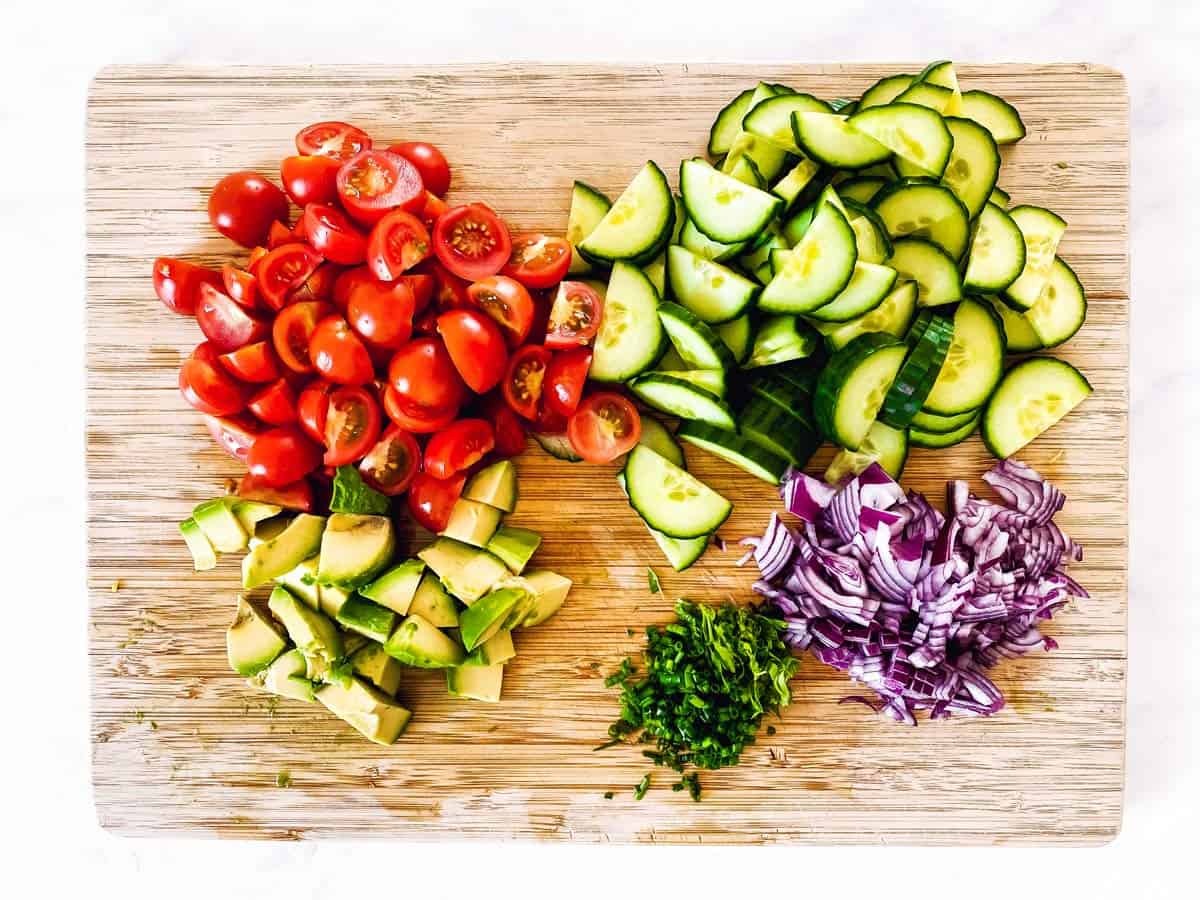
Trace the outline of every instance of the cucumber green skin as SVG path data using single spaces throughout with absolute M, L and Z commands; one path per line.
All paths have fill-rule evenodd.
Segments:
M 534 439 L 545 452 L 557 459 L 573 463 L 581 462 L 582 458 L 569 449 L 563 449 L 568 446 L 566 434 L 558 435 L 546 435 L 533 433 Z
M 892 101 L 915 82 L 915 77 L 909 74 L 897 74 L 895 75 L 885 76 L 873 84 L 862 94 L 857 108 L 861 110 L 885 104 Z
M 818 379 L 813 401 L 815 421 L 822 435 L 842 445 L 836 432 L 835 423 L 839 397 L 844 384 L 857 371 L 858 367 L 878 351 L 902 343 L 890 335 L 881 333 L 866 333 L 856 338 L 832 356 L 822 371 Z
M 686 164 L 691 161 L 684 159 L 680 165 L 679 184 L 685 210 L 689 219 L 696 228 L 707 237 L 722 244 L 729 244 L 753 240 L 775 217 L 783 204 L 783 199 L 770 195 L 773 202 L 765 211 L 761 219 L 749 233 L 724 235 L 709 233 L 696 215 L 692 207 L 688 205 L 687 179 L 685 178 Z M 709 228 L 713 227 L 710 221 Z
M 838 192 L 844 203 L 851 201 L 861 204 L 869 203 L 878 192 L 888 183 L 888 179 L 878 176 L 855 176 L 835 185 Z
M 711 533 L 697 538 L 685 539 L 673 538 L 653 529 L 643 519 L 643 523 L 670 564 L 674 571 L 681 572 L 689 568 L 703 555 L 711 539 Z M 624 472 L 617 472 L 616 478 L 624 494 L 628 497 Z
M 782 344 L 777 339 L 778 331 L 760 325 L 748 357 L 743 363 L 743 369 L 752 369 L 767 366 L 772 366 L 810 357 L 817 351 L 821 344 L 819 335 L 794 316 L 794 330 Z
M 934 309 L 924 309 L 919 312 L 911 325 L 904 340 L 911 346 L 915 346 L 921 339 L 933 320 L 934 315 L 936 314 Z
M 709 345 L 719 364 L 714 368 L 721 368 L 728 372 L 738 368 L 732 353 L 723 341 L 714 333 L 710 327 L 684 307 L 672 302 L 664 302 L 659 305 L 658 312 L 670 341 L 670 334 L 666 322 L 668 318 L 697 334 L 703 342 Z
M 741 431 L 751 442 L 796 467 L 801 467 L 806 464 L 820 443 L 820 439 L 809 421 L 768 399 L 758 396 L 751 400 L 743 410 L 740 420 Z
M 881 236 L 888 258 L 892 254 L 891 238 L 884 222 L 875 210 L 869 206 L 850 198 L 841 198 L 848 213 L 854 213 L 858 216 L 867 218 L 875 228 L 877 233 Z
M 1087 314 L 1087 304 L 1086 293 L 1075 271 L 1060 257 L 1056 256 L 1048 284 L 1054 280 L 1054 271 L 1059 268 L 1065 271 L 1065 275 L 1072 283 L 1080 303 L 1079 315 L 1073 320 L 1073 325 L 1069 331 L 1053 335 L 1041 335 L 1036 328 L 1036 324 L 1031 325 L 1042 342 L 1042 347 L 1048 349 L 1060 346 L 1075 335 L 1083 325 Z M 1037 301 L 1031 309 L 1036 309 Z
M 952 416 L 964 413 L 970 409 L 985 406 L 1004 378 L 1003 367 L 1003 358 L 1006 348 L 1006 339 L 1002 320 L 991 304 L 972 298 L 968 298 L 961 302 L 955 314 L 956 319 L 964 305 L 974 305 L 987 312 L 995 330 L 992 336 L 999 348 L 1000 363 L 990 390 L 987 396 L 976 406 L 961 408 L 946 408 L 938 409 L 933 403 L 925 410 L 943 416 Z
M 909 442 L 913 446 L 931 449 L 943 449 L 961 443 L 971 436 L 976 430 L 982 417 L 980 413 L 976 413 L 969 422 L 956 430 L 948 433 L 928 432 L 913 427 L 909 427 Z
M 667 523 L 656 522 L 656 515 L 647 500 L 654 500 L 643 496 L 637 485 L 639 465 L 644 454 L 658 455 L 638 444 L 630 452 L 624 469 L 630 505 L 649 526 L 672 538 L 681 539 L 698 538 L 711 533 L 720 527 L 732 512 L 733 505 L 724 499 L 723 513 L 716 518 L 703 522 L 698 525 L 691 525 L 675 533 L 659 526 Z M 667 467 L 679 469 L 667 460 L 663 460 Z M 681 470 L 686 478 L 691 478 L 685 470 Z
M 742 363 L 748 358 L 753 344 L 754 330 L 751 317 L 747 315 L 718 326 L 713 331 L 727 345 L 738 364 Z
M 741 129 L 741 121 L 750 108 L 750 103 L 756 88 L 752 87 L 745 90 L 739 94 L 718 113 L 710 129 L 707 151 L 710 156 L 717 157 L 727 153 L 730 148 L 733 139 Z
M 653 161 L 648 161 L 647 165 L 651 166 L 669 200 L 666 218 L 657 234 L 646 248 L 631 257 L 609 257 L 591 250 L 585 250 L 583 246 L 587 238 L 576 248 L 582 258 L 595 265 L 610 267 L 612 263 L 621 260 L 627 261 L 636 266 L 642 266 L 654 259 L 668 243 L 674 231 L 676 216 L 676 205 L 665 175 Z
M 985 445 L 991 454 L 997 458 L 1004 459 L 1013 454 L 1005 454 L 1000 446 L 999 435 L 994 433 L 996 429 L 991 417 L 999 402 L 1004 402 L 1006 398 L 1002 390 L 1011 378 L 1029 367 L 1053 367 L 1057 373 L 1062 373 L 1064 369 L 1069 370 L 1086 389 L 1088 395 L 1093 389 L 1086 377 L 1070 363 L 1051 357 L 1035 357 L 1016 364 L 1005 373 L 992 393 L 982 415 L 981 436 Z
M 1000 137 L 993 136 L 1000 145 L 1016 143 L 1026 136 L 1026 129 L 1018 111 L 1004 99 L 985 91 L 979 90 L 963 91 L 964 109 L 962 116 L 970 118 L 965 108 L 980 101 L 997 107 L 1010 115 L 1015 124 L 1014 132 Z
M 988 129 L 973 120 L 961 117 L 946 116 L 945 120 L 952 133 L 958 128 L 962 131 L 977 129 L 982 132 L 981 136 L 988 142 L 991 159 L 990 181 L 987 185 L 987 190 L 981 194 L 979 201 L 971 206 L 967 206 L 965 201 L 960 197 L 972 220 L 977 217 L 982 210 L 997 182 L 1001 166 L 1001 158 L 995 141 Z M 956 140 L 961 137 L 965 139 L 965 135 L 957 135 Z M 943 184 L 947 184 L 943 174 Z
M 891 387 L 886 394 L 878 416 L 883 423 L 897 429 L 908 427 L 936 382 L 953 337 L 953 321 L 943 315 L 935 315 L 930 322 L 902 365 Z
M 713 417 L 702 419 L 715 427 L 734 428 L 735 424 L 733 411 L 720 397 L 687 380 L 661 374 L 651 374 L 640 377 L 629 383 L 628 387 L 639 399 L 658 410 L 667 414 L 682 417 L 680 410 L 668 408 L 645 389 L 655 385 L 666 386 L 695 395 L 713 407 Z
M 915 414 L 909 428 L 929 433 L 945 434 L 958 430 L 980 413 L 980 409 L 976 409 L 952 416 L 943 416 L 922 409 Z
M 903 112 L 911 116 L 916 115 L 928 118 L 930 113 L 937 116 L 940 122 L 940 114 L 925 107 L 913 104 L 908 104 L 898 98 L 886 106 L 891 108 L 893 115 Z M 953 139 L 947 127 L 941 121 L 941 130 L 944 134 L 944 157 L 938 159 L 935 165 L 928 169 L 931 176 L 940 178 L 950 154 L 952 147 Z M 868 118 L 874 119 L 887 114 L 880 111 L 886 107 L 873 107 L 856 114 L 850 118 L 859 121 L 849 121 L 850 127 L 861 127 L 861 123 Z M 917 113 L 912 110 L 914 106 L 923 112 Z
M 667 265 L 667 280 L 671 294 L 680 304 L 691 311 L 700 318 L 701 314 L 694 306 L 696 302 L 690 291 L 688 281 L 684 276 L 684 267 L 691 264 L 689 260 L 684 259 L 683 254 L 688 254 L 694 259 L 697 255 L 684 246 L 677 248 L 668 248 Z M 715 260 L 707 260 L 707 262 L 726 273 L 731 283 L 738 283 L 742 290 L 735 306 L 727 307 L 714 316 L 700 319 L 711 326 L 723 324 L 738 318 L 745 313 L 760 291 L 761 287 L 735 271 Z
M 899 194 L 914 190 L 933 191 L 950 200 L 949 208 L 957 209 L 961 216 L 961 240 L 948 247 L 929 235 L 918 235 L 944 250 L 948 256 L 956 260 L 960 259 L 966 251 L 970 233 L 970 214 L 966 207 L 950 188 L 941 183 L 922 178 L 905 178 L 884 187 L 876 194 L 871 203 L 871 208 L 882 221 L 884 219 L 881 209 L 889 200 Z M 911 233 L 892 232 L 890 228 L 885 228 L 885 232 L 892 238 L 898 239 L 915 236 Z
M 734 432 L 722 430 L 700 422 L 684 422 L 678 433 L 679 438 L 717 456 L 759 478 L 772 484 L 778 484 L 789 467 L 789 461 L 756 443 L 741 437 Z

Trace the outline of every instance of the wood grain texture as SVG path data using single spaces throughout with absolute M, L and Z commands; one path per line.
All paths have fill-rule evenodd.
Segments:
M 176 367 L 200 336 L 192 320 L 166 314 L 152 294 L 149 263 L 159 254 L 222 262 L 231 248 L 205 222 L 206 189 L 237 167 L 273 173 L 301 124 L 331 117 L 359 123 L 383 141 L 420 136 L 446 147 L 455 167 L 454 199 L 486 199 L 518 227 L 561 231 L 575 177 L 616 193 L 648 156 L 674 177 L 678 160 L 702 151 L 711 119 L 729 97 L 761 77 L 826 97 L 855 96 L 882 74 L 917 67 L 882 64 L 843 66 L 662 65 L 632 68 L 519 65 L 438 68 L 112 68 L 97 77 L 88 105 L 88 411 L 90 652 L 94 794 L 101 824 L 124 834 L 200 833 L 219 836 L 296 839 L 336 836 L 522 838 L 689 843 L 1098 843 L 1114 837 L 1121 819 L 1125 719 L 1128 309 L 1128 100 L 1120 74 L 1088 65 L 961 66 L 963 87 L 990 89 L 1016 104 L 1029 128 L 1029 138 L 1005 151 L 1001 184 L 1017 201 L 1051 206 L 1071 223 L 1060 250 L 1087 286 L 1088 324 L 1060 354 L 1082 368 L 1097 390 L 1084 406 L 1021 455 L 1065 488 L 1070 500 L 1059 521 L 1088 551 L 1075 576 L 1094 594 L 1049 626 L 1061 649 L 1002 664 L 995 673 L 1011 705 L 991 720 L 892 725 L 838 699 L 855 691 L 843 676 L 806 658 L 778 734 L 749 749 L 740 768 L 702 775 L 706 798 L 697 805 L 668 790 L 665 772 L 640 804 L 630 794 L 647 765 L 634 749 L 594 752 L 618 706 L 600 677 L 641 644 L 641 628 L 670 618 L 671 597 L 748 599 L 751 576 L 715 547 L 685 575 L 671 573 L 604 468 L 562 464 L 533 449 L 519 460 L 522 499 L 514 520 L 546 533 L 538 561 L 575 579 L 569 606 L 549 624 L 521 635 L 500 706 L 446 699 L 441 674 L 413 673 L 401 691 L 417 714 L 407 736 L 392 749 L 371 745 L 319 707 L 267 700 L 226 670 L 223 636 L 239 581 L 234 559 L 196 575 L 173 525 L 237 471 L 177 394 Z M 713 458 L 688 450 L 694 471 L 737 501 L 722 534 L 730 542 L 760 530 L 777 499 L 772 489 Z M 914 450 L 904 483 L 938 496 L 947 474 L 977 482 L 989 459 L 975 437 L 947 454 Z M 647 593 L 646 565 L 662 576 L 664 595 Z M 275 787 L 280 771 L 291 773 L 291 788 Z

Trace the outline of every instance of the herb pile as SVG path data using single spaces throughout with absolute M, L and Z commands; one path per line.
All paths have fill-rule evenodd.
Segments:
M 706 606 L 681 600 L 676 605 L 677 622 L 648 628 L 644 676 L 639 678 L 635 665 L 628 657 L 606 681 L 607 686 L 621 685 L 621 717 L 609 727 L 610 746 L 632 739 L 639 743 L 654 743 L 655 749 L 642 752 L 655 763 L 682 773 L 686 767 L 714 769 L 737 764 L 745 745 L 753 742 L 764 714 L 777 712 L 791 701 L 788 683 L 799 666 L 783 639 L 783 622 L 727 602 L 720 606 Z M 700 799 L 700 784 L 694 772 L 673 786 L 676 791 L 686 790 L 696 800 Z M 649 774 L 640 783 L 635 796 L 640 800 L 649 784 Z

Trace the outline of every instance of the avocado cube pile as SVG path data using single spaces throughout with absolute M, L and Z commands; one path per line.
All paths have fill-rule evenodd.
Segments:
M 320 703 L 373 742 L 390 745 L 403 733 L 413 714 L 397 700 L 405 667 L 445 670 L 448 693 L 459 698 L 499 702 L 505 666 L 516 654 L 512 631 L 543 623 L 563 606 L 572 582 L 550 570 L 526 568 L 542 540 L 536 532 L 502 523 L 517 504 L 517 475 L 511 461 L 503 460 L 484 468 L 471 478 L 451 514 L 445 531 L 413 558 L 397 560 L 394 527 L 388 516 L 335 513 L 328 516 L 284 512 L 280 507 L 230 496 L 201 503 L 179 527 L 198 570 L 214 568 L 221 553 L 246 552 L 242 562 L 243 589 L 226 636 L 229 665 L 252 686 L 291 700 Z M 265 600 L 254 592 L 270 588 Z

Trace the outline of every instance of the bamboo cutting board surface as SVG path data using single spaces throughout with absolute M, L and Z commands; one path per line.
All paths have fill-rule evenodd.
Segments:
M 671 773 L 655 772 L 653 790 L 639 803 L 630 794 L 648 766 L 634 747 L 595 752 L 618 708 L 601 677 L 643 644 L 642 628 L 671 618 L 672 597 L 748 600 L 751 573 L 734 567 L 736 539 L 760 531 L 778 499 L 770 486 L 689 448 L 692 470 L 737 502 L 720 534 L 730 543 L 682 574 L 672 573 L 604 467 L 564 464 L 533 448 L 518 460 L 522 498 L 514 520 L 546 535 L 537 560 L 576 581 L 568 605 L 549 624 L 521 634 L 500 705 L 449 700 L 440 673 L 413 673 L 400 692 L 416 714 L 407 735 L 391 749 L 370 744 L 319 706 L 269 700 L 226 670 L 224 639 L 239 581 L 236 559 L 196 575 L 174 525 L 237 472 L 177 393 L 177 368 L 200 336 L 193 320 L 169 315 L 152 295 L 151 260 L 176 254 L 214 265 L 230 258 L 231 245 L 207 226 L 207 189 L 227 171 L 250 167 L 274 176 L 299 126 L 334 117 L 362 125 L 381 142 L 420 137 L 445 147 L 455 169 L 452 200 L 485 199 L 518 228 L 562 232 L 573 178 L 616 194 L 645 160 L 653 157 L 675 181 L 678 160 L 702 152 L 712 118 L 729 98 L 762 77 L 828 98 L 857 95 L 879 76 L 920 66 L 670 65 L 638 67 L 516 65 L 436 68 L 111 68 L 97 76 L 88 104 L 88 420 L 91 731 L 95 796 L 100 824 L 123 834 L 199 833 L 218 836 L 291 839 L 339 836 L 521 838 L 688 843 L 1099 843 L 1116 835 L 1122 808 L 1126 654 L 1128 286 L 1128 99 L 1120 74 L 1088 65 L 961 66 L 962 85 L 999 93 L 1018 107 L 1030 131 L 1026 141 L 1005 150 L 1001 184 L 1017 202 L 1050 206 L 1071 223 L 1060 250 L 1086 286 L 1091 311 L 1084 329 L 1059 353 L 1084 370 L 1097 391 L 1079 410 L 1020 455 L 1064 488 L 1070 501 L 1058 521 L 1086 548 L 1087 560 L 1073 572 L 1093 597 L 1059 614 L 1047 629 L 1061 649 L 1003 663 L 994 672 L 1010 703 L 996 718 L 898 726 L 838 699 L 857 690 L 843 675 L 805 658 L 792 705 L 735 769 L 701 774 L 706 796 L 697 804 L 667 789 Z M 990 461 L 977 437 L 947 453 L 913 450 L 903 482 L 939 498 L 947 475 L 978 481 Z M 662 577 L 663 595 L 647 592 L 647 565 Z

